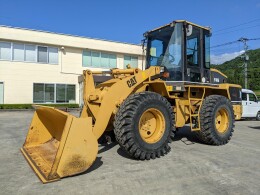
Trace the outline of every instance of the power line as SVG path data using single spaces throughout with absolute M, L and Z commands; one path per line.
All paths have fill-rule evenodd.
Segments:
M 239 31 L 248 29 L 260 26 L 260 23 L 259 25 L 251 26 L 239 29 L 231 31 L 225 32 L 214 34 L 214 36 L 218 36 L 224 34 L 226 34 Z
M 215 48 L 229 45 L 239 42 L 243 42 L 244 40 L 248 41 L 255 40 L 260 40 L 260 38 L 252 38 L 250 39 L 242 37 L 241 38 L 235 41 L 233 41 L 221 44 L 210 47 L 211 48 Z
M 224 31 L 225 30 L 234 28 L 247 24 L 257 21 L 259 21 L 260 19 L 259 17 L 259 19 L 255 19 L 247 22 L 232 26 L 226 28 L 220 29 L 216 31 L 212 31 L 215 33 L 216 32 Z
M 215 48 L 224 46 L 233 44 L 238 42 L 238 40 L 230 42 L 229 42 L 217 45 L 211 47 L 211 48 Z
M 220 53 L 235 52 L 233 51 L 238 50 L 239 52 L 243 49 L 241 49 L 241 44 L 240 42 L 236 42 L 238 43 L 227 45 L 228 46 L 218 47 L 210 49 L 212 53 L 213 52 L 216 53 Z
M 250 40 L 260 40 L 260 38 L 254 38 L 252 39 L 247 39 Z

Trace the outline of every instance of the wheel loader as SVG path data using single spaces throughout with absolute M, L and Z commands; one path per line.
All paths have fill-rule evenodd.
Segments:
M 114 132 L 116 140 L 124 151 L 134 159 L 147 160 L 158 158 L 167 154 L 170 150 L 170 143 L 173 139 L 177 129 L 181 129 L 185 125 L 189 125 L 202 143 L 213 145 L 224 145 L 231 139 L 234 129 L 234 120 L 240 118 L 242 113 L 240 92 L 241 86 L 233 84 L 228 84 L 226 75 L 214 69 L 210 69 L 210 28 L 200 26 L 184 20 L 178 20 L 144 33 L 145 40 L 146 62 L 142 69 L 128 67 L 127 69 L 112 69 L 108 71 L 83 70 L 84 94 L 84 106 L 79 118 L 53 107 L 37 106 L 24 144 L 21 151 L 32 168 L 43 183 L 59 180 L 61 178 L 81 173 L 87 170 L 95 161 L 98 151 L 98 141 L 105 132 Z M 102 82 L 95 86 L 96 78 L 103 78 Z

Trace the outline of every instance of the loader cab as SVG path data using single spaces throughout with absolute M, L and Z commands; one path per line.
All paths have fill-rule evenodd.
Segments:
M 147 41 L 146 69 L 152 66 L 159 66 L 164 67 L 164 80 L 169 81 L 178 81 L 197 82 L 210 83 L 210 54 L 209 50 L 210 44 L 210 29 L 206 28 L 190 23 L 186 21 L 174 21 L 174 22 L 146 33 L 144 35 Z

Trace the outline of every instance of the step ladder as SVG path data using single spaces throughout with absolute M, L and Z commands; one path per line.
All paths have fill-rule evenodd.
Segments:
M 189 86 L 188 88 L 188 92 L 189 108 L 189 114 L 191 130 L 193 131 L 197 131 L 200 130 L 200 112 L 203 100 L 204 100 L 205 92 L 205 88 L 203 88 L 203 93 L 201 97 L 197 97 L 195 98 L 191 97 L 191 88 L 195 88 L 197 87 L 193 87 Z

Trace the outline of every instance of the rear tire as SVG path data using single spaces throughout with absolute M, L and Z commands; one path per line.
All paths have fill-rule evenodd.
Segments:
M 260 110 L 257 114 L 256 119 L 258 121 L 260 121 Z
M 200 141 L 207 144 L 214 145 L 223 145 L 227 143 L 228 143 L 232 136 L 234 129 L 234 115 L 233 108 L 231 104 L 230 100 L 223 96 L 219 95 L 211 95 L 207 97 L 206 97 L 204 101 L 203 102 L 200 113 L 200 124 L 201 130 L 196 132 L 196 134 Z
M 131 95 L 123 102 L 118 111 L 115 117 L 114 126 L 114 130 L 116 139 L 121 147 L 125 151 L 132 157 L 136 159 L 147 160 L 154 159 L 161 156 L 167 154 L 170 150 L 169 144 L 172 140 L 174 136 L 175 132 L 174 121 L 174 117 L 173 110 L 171 104 L 167 100 L 167 99 L 156 93 L 152 92 L 142 92 Z

